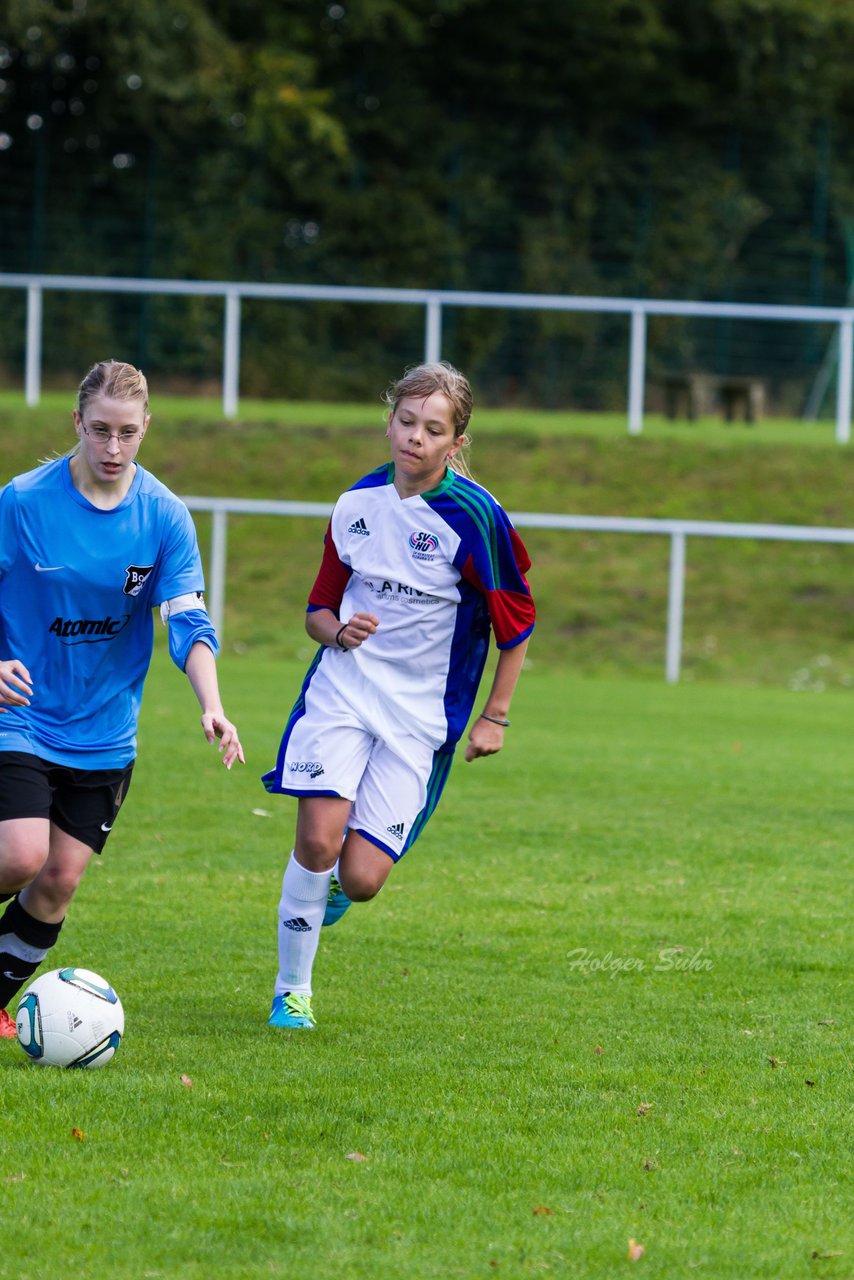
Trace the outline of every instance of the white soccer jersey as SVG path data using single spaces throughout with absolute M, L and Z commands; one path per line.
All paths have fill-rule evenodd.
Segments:
M 503 509 L 484 488 L 450 470 L 435 490 L 402 499 L 393 485 L 393 464 L 386 464 L 357 483 L 337 501 L 327 532 L 323 562 L 309 600 L 309 609 L 330 608 L 345 622 L 356 612 L 369 612 L 379 617 L 379 630 L 355 650 L 323 648 L 307 677 L 306 688 L 319 659 L 327 676 L 382 738 L 392 725 L 438 750 L 452 750 L 468 722 L 485 662 L 491 625 L 499 648 L 512 648 L 530 634 L 534 624 L 534 606 L 525 575 L 531 561 Z M 301 697 L 291 717 L 300 715 Z

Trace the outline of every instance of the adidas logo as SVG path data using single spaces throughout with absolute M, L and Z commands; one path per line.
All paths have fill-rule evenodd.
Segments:
M 295 932 L 311 932 L 311 927 L 301 916 L 293 919 L 282 921 L 284 927 Z
M 350 525 L 347 531 L 350 533 L 362 536 L 370 536 L 370 531 L 367 527 L 364 518 L 360 518 Z
M 69 1031 L 72 1032 L 77 1028 L 82 1025 L 82 1019 L 72 1011 L 68 1011 L 67 1018 L 68 1016 Z
M 397 823 L 387 827 L 386 829 L 396 840 L 402 840 L 404 832 L 404 823 Z

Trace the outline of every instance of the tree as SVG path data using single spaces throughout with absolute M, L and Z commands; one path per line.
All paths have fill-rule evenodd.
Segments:
M 836 0 L 540 0 L 323 0 L 173 0 L 7 0 L 0 56 L 0 165 L 6 233 L 0 241 L 2 268 L 219 278 L 250 278 L 474 288 L 836 301 L 848 292 L 845 235 L 854 211 L 849 156 L 854 96 L 848 69 L 854 42 L 854 10 Z M 529 385 L 539 377 L 564 402 L 582 373 L 601 400 L 606 381 L 622 396 L 623 355 L 610 330 L 571 318 L 521 319 L 449 317 L 449 340 L 502 388 L 500 370 Z M 266 312 L 260 307 L 246 314 L 249 338 L 284 351 L 289 380 L 310 388 L 306 362 L 321 360 L 338 387 L 353 390 L 366 359 L 410 343 L 405 319 L 377 313 L 374 325 L 355 332 L 347 311 Z M 219 325 L 201 303 L 159 316 L 156 304 L 125 303 L 96 310 L 74 333 L 87 348 L 137 326 L 154 360 L 199 370 L 215 358 Z M 686 326 L 671 331 L 682 358 L 691 360 L 696 340 Z M 263 388 L 268 360 L 252 357 L 250 340 L 246 366 Z M 67 315 L 52 309 L 57 335 Z

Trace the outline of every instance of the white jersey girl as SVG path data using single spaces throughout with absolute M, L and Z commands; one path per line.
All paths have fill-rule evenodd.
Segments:
M 321 567 L 309 598 L 306 631 L 321 644 L 285 728 L 276 766 L 263 780 L 268 790 L 299 797 L 295 847 L 284 875 L 279 914 L 279 968 L 270 1022 L 277 1027 L 313 1027 L 311 972 L 321 924 L 335 922 L 352 900 L 368 900 L 380 890 L 392 867 L 423 830 L 441 795 L 456 745 L 470 718 L 493 630 L 500 651 L 491 691 L 468 736 L 467 761 L 500 751 L 511 700 L 534 623 L 534 607 L 525 574 L 531 565 L 523 543 L 494 497 L 450 465 L 464 444 L 471 411 L 471 389 L 462 374 L 442 362 L 413 368 L 388 392 L 391 461 L 359 481 L 338 500 L 329 525 Z

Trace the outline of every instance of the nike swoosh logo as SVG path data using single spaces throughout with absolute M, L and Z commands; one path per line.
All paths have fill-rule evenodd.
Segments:
M 22 982 L 27 980 L 30 975 L 25 975 L 23 976 L 14 974 L 10 971 L 4 971 L 2 976 L 11 981 L 17 981 Z
M 33 566 L 37 572 L 48 572 L 57 571 L 62 569 L 66 566 L 43 566 L 38 562 Z
M 109 833 L 112 829 L 112 824 L 108 825 L 106 823 L 102 823 L 100 828 L 103 833 Z

